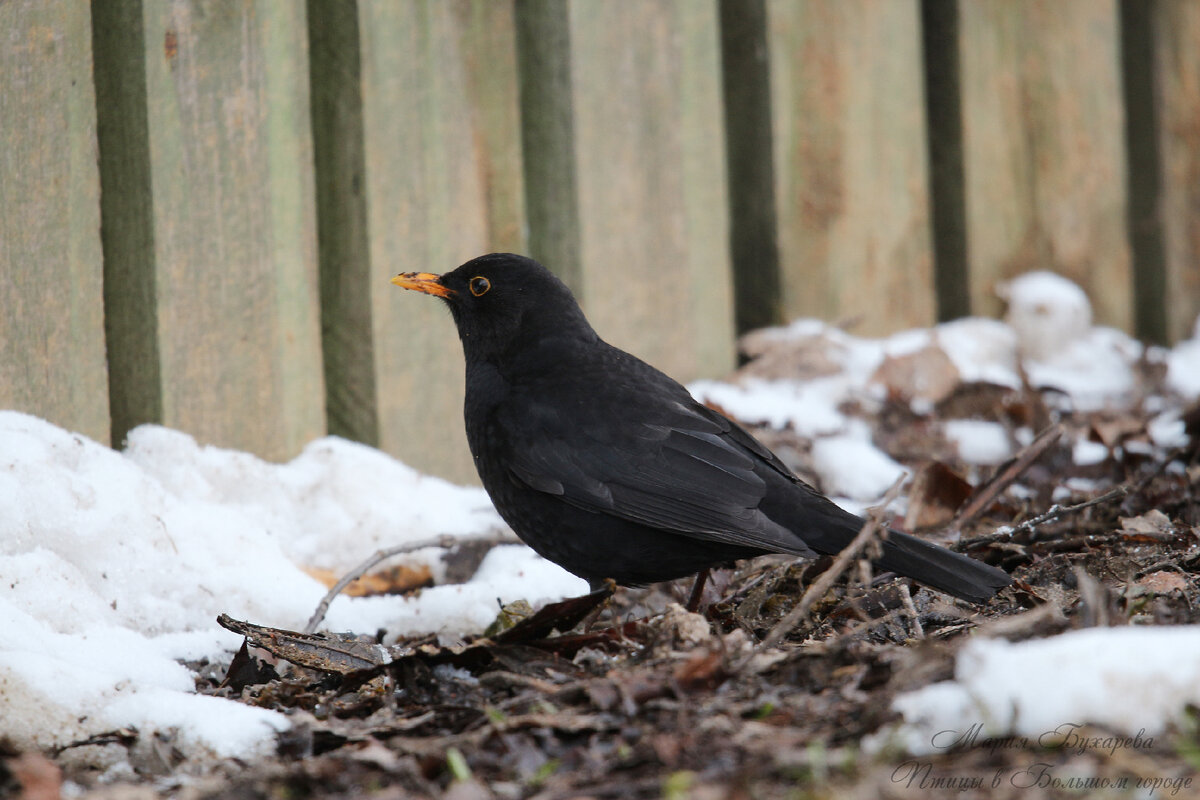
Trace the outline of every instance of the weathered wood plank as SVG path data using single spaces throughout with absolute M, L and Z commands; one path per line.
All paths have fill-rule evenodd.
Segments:
M 162 4 L 125 0 L 96 7 L 97 70 L 102 73 L 100 100 L 106 271 L 112 371 L 115 439 L 140 422 L 159 422 L 195 434 L 201 441 L 249 450 L 269 458 L 286 458 L 325 430 L 320 350 L 306 31 L 303 7 L 285 0 L 232 0 Z
M 1191 0 L 1161 0 L 1154 4 L 1154 33 L 1160 157 L 1162 167 L 1160 218 L 1164 229 L 1165 271 L 1166 331 L 1169 342 L 1189 338 L 1200 311 L 1200 47 L 1200 4 Z
M 479 0 L 340 3 L 314 1 L 309 4 L 314 45 L 314 93 L 319 146 L 322 219 L 322 290 L 325 295 L 326 356 L 341 372 L 330 374 L 331 428 L 381 447 L 420 469 L 458 480 L 476 480 L 462 427 L 463 362 L 452 322 L 440 303 L 396 289 L 388 279 L 401 270 L 447 271 L 470 258 L 494 250 L 524 250 L 525 224 L 512 4 Z M 334 240 L 326 236 L 326 226 L 343 226 Z M 351 113 L 331 123 L 327 114 Z
M 90 20 L 86 4 L 24 0 L 0 4 L 0 179 L 0 357 L 0 407 L 26 411 L 108 443 L 110 432 L 103 318 L 102 269 Z
M 1031 269 L 1052 269 L 1081 284 L 1092 298 L 1097 321 L 1130 329 L 1132 318 L 1130 257 L 1126 229 L 1126 179 L 1116 3 L 1091 0 L 971 0 L 959 3 L 959 42 L 967 230 L 972 311 L 995 316 L 1002 308 L 994 292 L 999 282 Z
M 733 329 L 726 178 L 716 4 L 677 0 L 638 3 L 528 2 L 518 4 L 522 42 L 537 48 L 536 34 L 546 34 L 545 52 L 522 60 L 522 84 L 535 112 L 525 114 L 526 142 L 540 142 L 555 159 L 555 170 L 536 163 L 541 153 L 527 151 L 532 253 L 572 283 L 600 334 L 682 379 L 717 374 L 731 366 Z
M 767 16 L 780 251 L 785 315 L 853 320 L 856 332 L 878 334 L 934 321 L 936 312 L 929 210 L 930 206 L 920 20 L 918 0 L 770 0 Z
M 512 219 L 511 210 L 522 194 L 519 181 L 502 187 L 488 179 L 491 162 L 510 163 L 519 151 L 519 129 L 485 130 L 486 125 L 507 112 L 480 113 L 470 100 L 481 97 L 478 85 L 487 69 L 494 94 L 486 102 L 512 109 L 506 116 L 514 124 L 517 105 L 515 57 L 511 15 L 495 14 L 494 27 L 469 24 L 473 4 L 415 0 L 406 2 L 361 2 L 366 183 L 372 271 L 378 280 L 373 289 L 381 435 L 380 446 L 421 469 L 461 480 L 477 480 L 462 428 L 463 362 L 453 323 L 439 302 L 398 290 L 388 282 L 393 273 L 409 270 L 445 271 L 501 245 L 490 240 L 494 219 Z M 519 222 L 502 244 L 520 249 Z M 484 49 L 493 52 L 494 63 L 478 61 Z M 492 215 L 498 205 L 509 214 Z

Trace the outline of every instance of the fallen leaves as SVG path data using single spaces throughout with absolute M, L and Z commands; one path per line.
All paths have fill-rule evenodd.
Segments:
M 1145 541 L 1161 541 L 1171 539 L 1174 535 L 1174 529 L 1170 519 L 1161 510 L 1152 509 L 1136 517 L 1120 518 L 1122 532 L 1130 539 Z
M 426 563 L 411 565 L 399 565 L 361 576 L 345 587 L 341 592 L 347 595 L 357 597 L 408 593 L 418 589 L 433 585 L 433 576 L 431 567 Z M 335 586 L 342 577 L 341 573 L 326 569 L 314 568 L 306 568 L 305 571 L 328 588 Z
M 1175 592 L 1187 592 L 1191 586 L 1188 579 L 1176 571 L 1158 570 L 1144 576 L 1137 581 L 1137 586 L 1149 593 L 1157 595 L 1168 595 Z
M 26 752 L 22 753 L 6 752 L 4 747 L 0 746 L 0 796 L 9 796 L 10 789 L 14 792 L 13 796 L 25 800 L 60 800 L 62 786 L 62 771 L 57 765 L 43 754 L 35 752 Z

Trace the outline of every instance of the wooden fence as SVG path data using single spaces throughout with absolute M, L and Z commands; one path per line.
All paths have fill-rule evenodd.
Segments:
M 284 459 L 326 431 L 378 445 L 420 468 L 463 480 L 472 473 L 461 430 L 461 356 L 449 317 L 437 304 L 389 285 L 398 270 L 443 271 L 488 250 L 522 251 L 544 260 L 576 289 L 600 333 L 686 380 L 732 368 L 735 331 L 804 315 L 855 321 L 859 333 L 878 334 L 972 313 L 996 315 L 996 282 L 1034 267 L 1058 270 L 1089 290 L 1100 320 L 1159 342 L 1182 338 L 1200 310 L 1200 0 L 307 0 L 5 0 L 0 11 L 0 404 L 118 444 L 132 426 L 151 420 L 189 431 L 203 441 Z

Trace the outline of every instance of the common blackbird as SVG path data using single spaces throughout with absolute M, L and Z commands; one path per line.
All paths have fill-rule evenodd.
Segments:
M 464 412 L 467 438 L 481 481 L 503 519 L 537 552 L 597 587 L 609 578 L 628 586 L 680 578 L 737 559 L 772 553 L 811 557 L 839 552 L 857 535 L 865 520 L 843 510 L 793 474 L 778 457 L 736 423 L 695 401 L 683 386 L 650 365 L 600 339 L 565 284 L 535 260 L 514 254 L 490 254 L 474 259 L 446 274 L 404 273 L 392 279 L 396 285 L 442 298 L 451 311 L 465 353 L 466 381 Z M 1012 581 L 1006 572 L 906 534 L 890 531 L 876 565 L 965 600 L 982 602 Z

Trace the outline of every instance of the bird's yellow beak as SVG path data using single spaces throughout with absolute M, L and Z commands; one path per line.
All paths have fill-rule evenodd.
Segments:
M 443 298 L 448 297 L 454 293 L 440 282 L 440 276 L 430 273 L 423 273 L 410 272 L 399 274 L 392 279 L 392 283 L 403 288 L 420 292 Z

